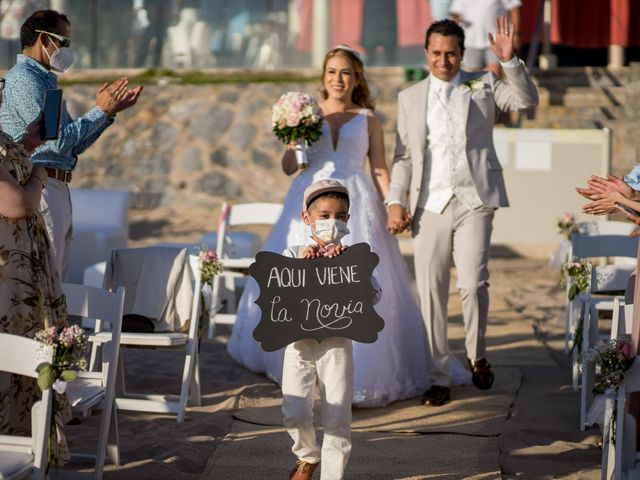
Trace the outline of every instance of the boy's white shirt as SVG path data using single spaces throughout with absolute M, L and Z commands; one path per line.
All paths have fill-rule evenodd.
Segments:
M 312 243 L 305 245 L 301 245 L 288 247 L 283 251 L 282 255 L 289 258 L 301 258 L 302 249 L 305 249 L 309 246 L 319 244 L 310 236 L 310 240 Z M 374 275 L 372 275 L 371 280 L 372 285 L 376 292 L 373 301 L 374 306 L 381 300 L 382 294 L 382 289 L 379 283 Z

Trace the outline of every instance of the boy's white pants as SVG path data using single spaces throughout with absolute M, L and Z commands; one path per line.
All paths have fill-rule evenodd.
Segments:
M 321 480 L 341 480 L 351 451 L 351 441 L 350 437 L 354 366 L 351 339 L 331 337 L 320 343 L 310 339 L 294 342 L 286 347 L 284 359 L 282 387 L 284 424 L 294 442 L 292 451 L 300 459 L 312 464 L 321 461 Z M 320 390 L 322 424 L 324 431 L 324 436 L 321 450 L 317 442 L 313 422 L 313 409 L 316 381 Z

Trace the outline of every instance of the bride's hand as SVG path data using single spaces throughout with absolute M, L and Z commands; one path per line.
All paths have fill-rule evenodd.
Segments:
M 391 234 L 397 234 L 403 232 L 407 227 L 407 222 L 408 214 L 403 206 L 398 204 L 393 204 L 388 207 L 387 214 L 388 214 L 387 229 Z

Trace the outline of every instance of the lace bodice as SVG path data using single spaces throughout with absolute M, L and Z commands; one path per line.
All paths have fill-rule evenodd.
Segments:
M 333 171 L 344 170 L 363 172 L 369 148 L 368 126 L 367 117 L 369 110 L 362 108 L 360 112 L 341 126 L 337 140 L 337 145 L 334 150 L 330 125 L 325 121 L 323 122 L 322 133 L 319 140 L 308 148 L 309 171 L 315 172 L 321 169 L 329 169 Z

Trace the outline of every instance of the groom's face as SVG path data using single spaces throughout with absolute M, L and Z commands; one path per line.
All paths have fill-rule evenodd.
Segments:
M 425 52 L 429 67 L 430 72 L 438 78 L 444 81 L 451 81 L 455 76 L 459 72 L 462 58 L 462 50 L 461 50 L 458 37 L 453 35 L 445 36 L 438 33 L 430 34 L 428 46 Z

